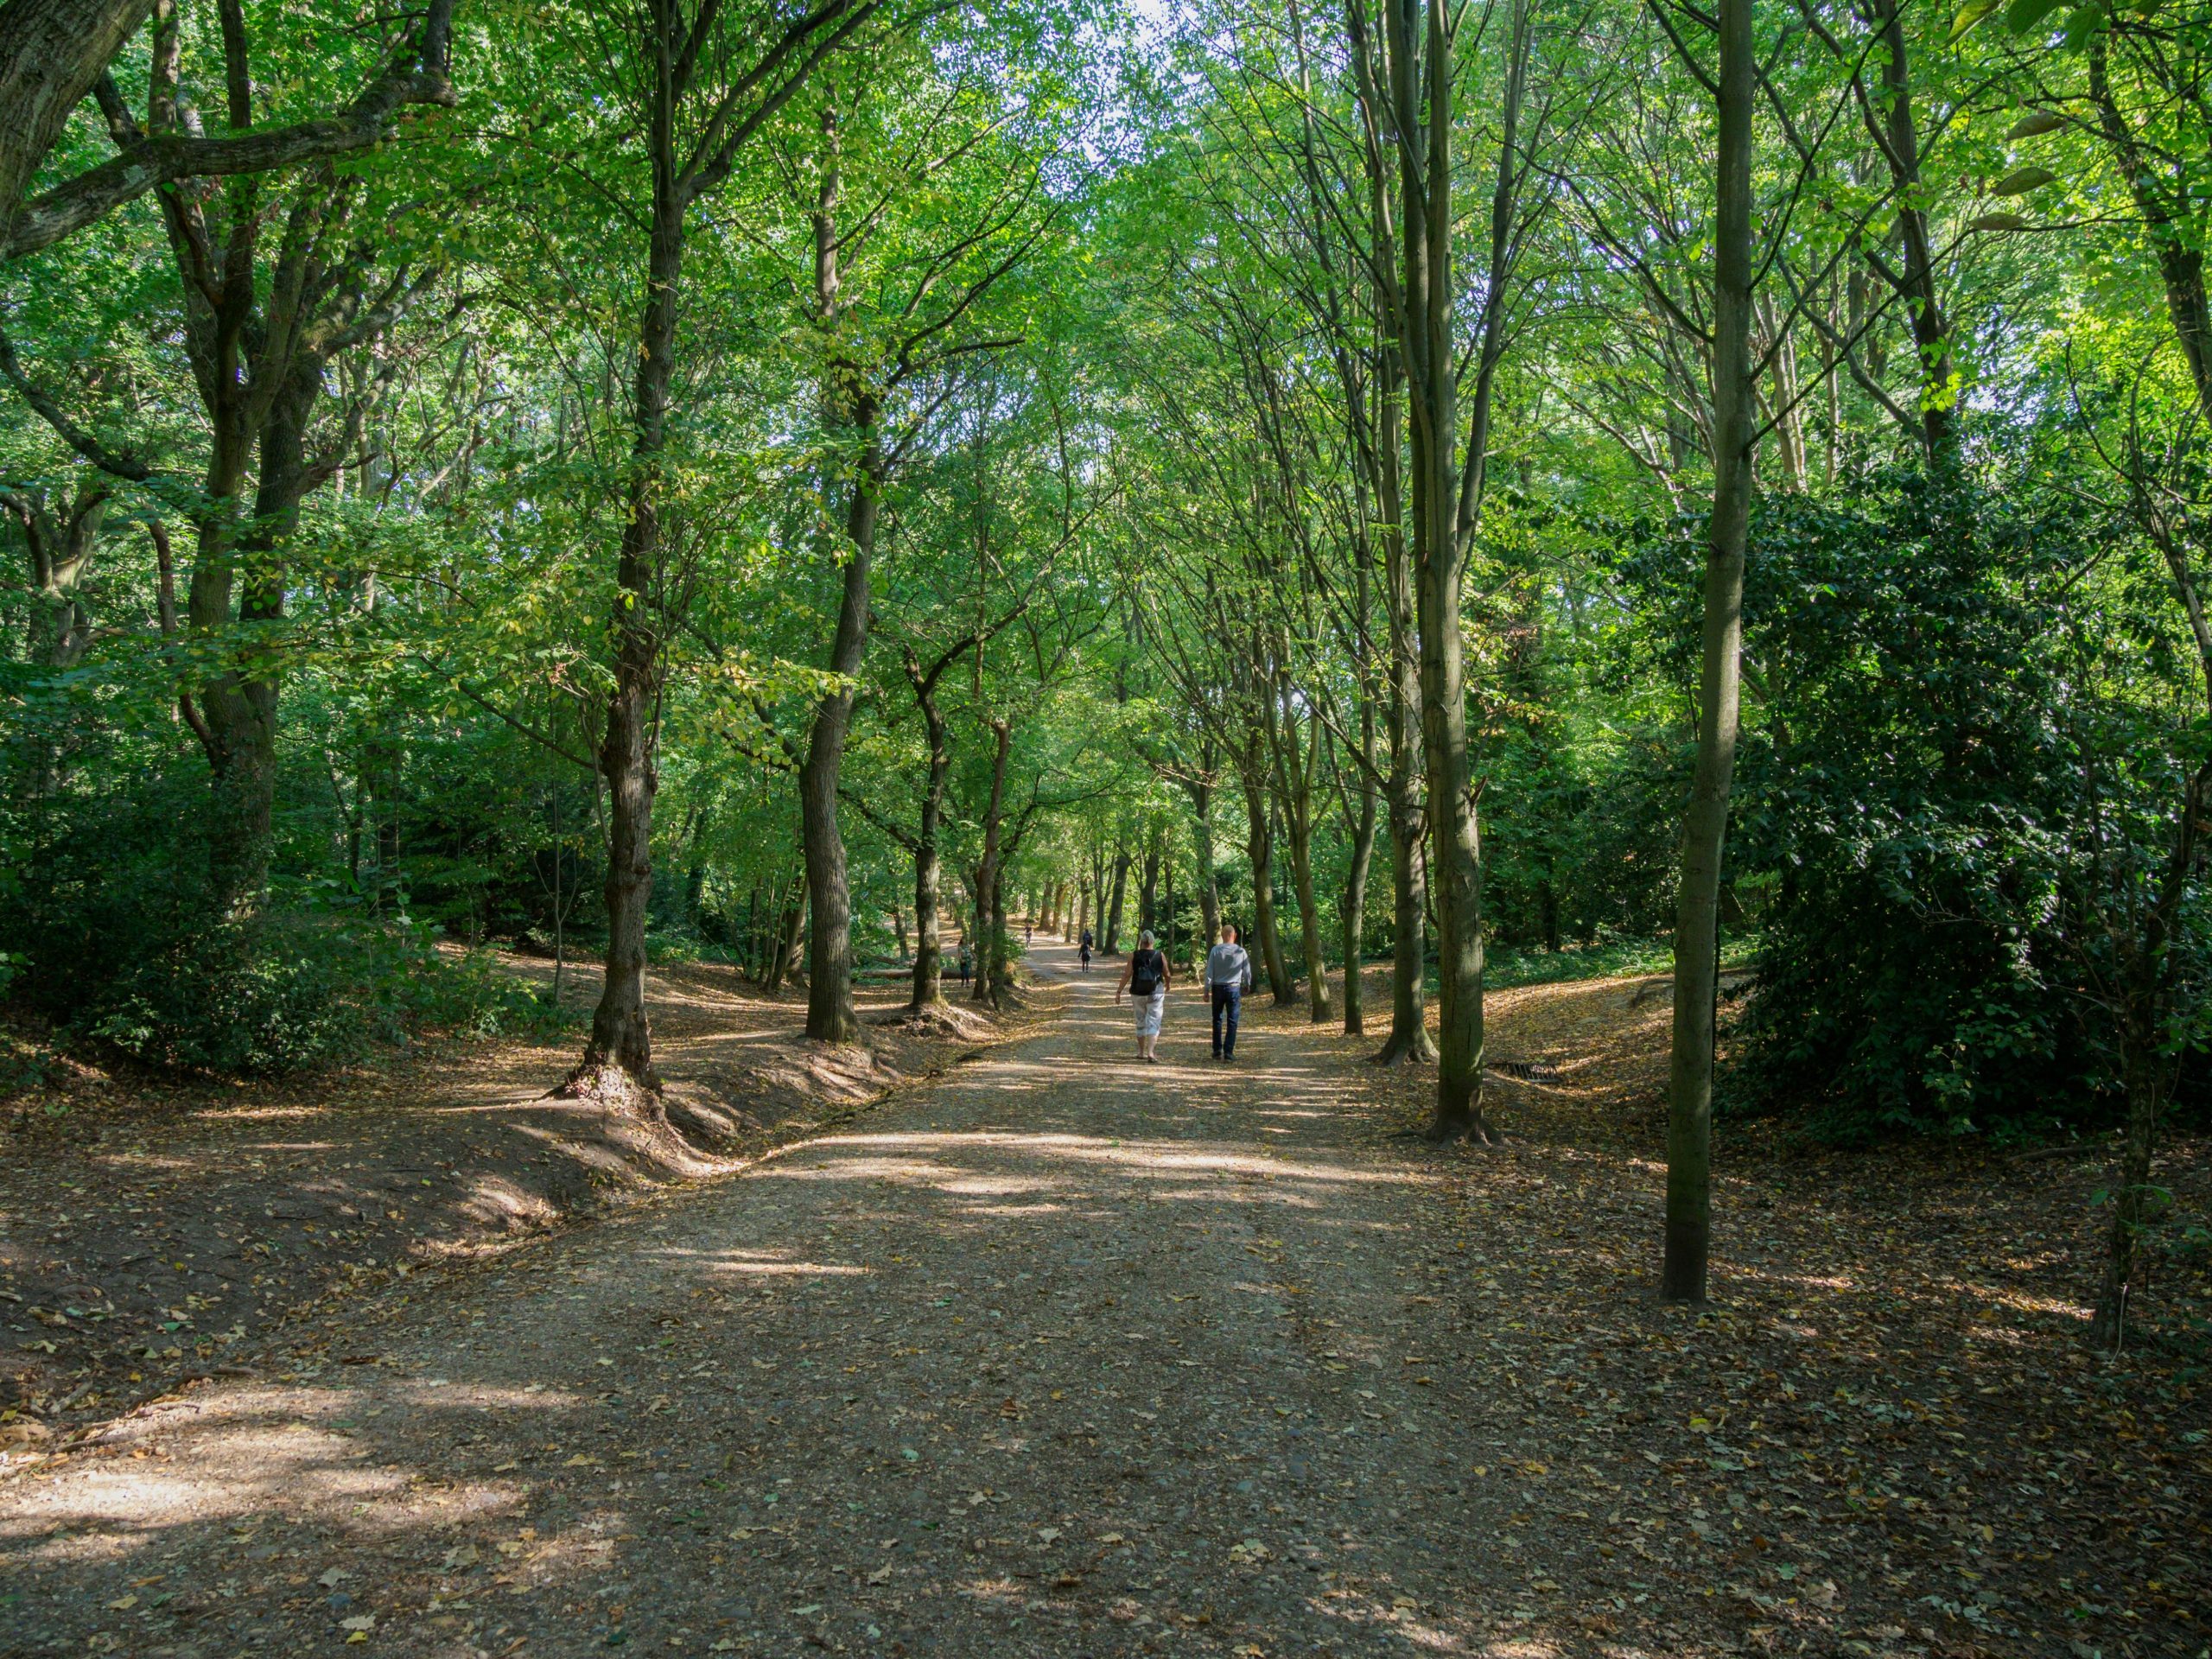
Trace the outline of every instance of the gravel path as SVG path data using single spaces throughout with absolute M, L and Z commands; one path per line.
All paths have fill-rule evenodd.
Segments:
M 1433 1163 L 1332 1107 L 1344 1084 L 1294 1031 L 1255 1032 L 1233 1070 L 1207 1061 L 1198 1001 L 1175 999 L 1159 1066 L 1139 1065 L 1108 970 L 1077 979 L 1061 1020 L 863 1120 L 727 1179 L 420 1294 L 353 1310 L 320 1371 L 203 1389 L 118 1425 L 114 1451 L 0 1491 L 0 1650 L 201 1656 L 338 1649 L 456 1656 L 602 1651 L 988 1655 L 1497 1653 L 1486 1635 L 1554 1586 L 1516 1539 L 1517 1497 L 1479 1464 L 1505 1432 L 1421 1346 L 1437 1322 L 1425 1266 L 1449 1209 Z M 1057 946 L 1032 958 L 1065 972 Z

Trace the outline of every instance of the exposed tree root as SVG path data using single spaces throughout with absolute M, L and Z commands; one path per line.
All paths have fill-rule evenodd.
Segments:
M 610 1110 L 622 1111 L 644 1120 L 658 1122 L 662 1119 L 661 1084 L 658 1076 L 649 1071 L 639 1077 L 613 1062 L 588 1059 L 548 1095 L 550 1098 L 593 1102 Z
M 1417 1036 L 1394 1036 L 1370 1058 L 1371 1064 L 1384 1065 L 1402 1063 L 1409 1065 L 1434 1063 L 1438 1052 L 1424 1030 Z
M 982 1014 L 971 1007 L 940 1001 L 918 1008 L 908 1008 L 881 1017 L 873 1023 L 883 1027 L 894 1028 L 924 1036 L 946 1036 L 969 1042 L 992 1034 L 995 1029 Z

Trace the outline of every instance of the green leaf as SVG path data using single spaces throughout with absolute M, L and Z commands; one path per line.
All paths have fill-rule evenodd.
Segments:
M 2063 35 L 2063 45 L 2068 50 L 2079 49 L 2106 21 L 2105 8 L 2096 0 L 2077 6 L 2069 16 Z
M 1974 231 L 2014 232 L 2030 228 L 2031 221 L 2020 215 L 2002 211 L 1980 215 L 1969 222 L 1967 228 Z
M 1950 41 L 1956 42 L 1998 9 L 2000 0 L 1968 0 L 1956 15 L 1950 33 Z
M 2037 111 L 2024 115 L 2005 135 L 2005 143 L 2015 142 L 2061 129 L 2069 124 L 2067 118 L 2054 111 Z
M 2035 29 L 2067 0 L 2011 0 L 2005 10 L 2005 21 L 2008 29 L 2016 35 L 2024 35 Z
M 1991 194 L 2001 197 L 2018 195 L 2040 188 L 2055 181 L 2057 175 L 2050 168 L 2040 166 L 2027 166 L 2017 169 L 1991 187 Z

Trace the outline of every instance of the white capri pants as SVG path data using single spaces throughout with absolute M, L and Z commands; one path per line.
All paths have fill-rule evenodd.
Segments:
M 1156 988 L 1149 995 L 1132 998 L 1135 1009 L 1136 1033 L 1140 1036 L 1155 1036 L 1160 1032 L 1166 992 L 1164 985 Z

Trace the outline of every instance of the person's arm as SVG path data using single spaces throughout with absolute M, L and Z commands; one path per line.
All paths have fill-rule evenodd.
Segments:
M 1249 992 L 1254 988 L 1254 978 L 1249 951 L 1243 951 L 1241 982 L 1243 990 Z
M 1115 993 L 1115 999 L 1117 1003 L 1131 982 L 1134 965 L 1133 961 L 1125 966 L 1124 970 L 1117 982 Z

